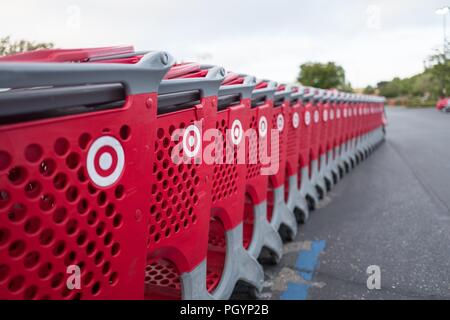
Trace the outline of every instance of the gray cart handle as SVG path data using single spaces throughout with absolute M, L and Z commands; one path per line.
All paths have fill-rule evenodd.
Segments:
M 137 94 L 148 93 L 157 91 L 162 79 L 174 62 L 173 57 L 165 52 L 149 52 L 137 64 L 95 63 L 0 63 L 0 88 L 12 88 L 10 89 L 52 86 L 69 86 L 87 84 L 97 84 L 122 83 L 125 89 L 127 94 Z
M 217 96 L 219 91 L 220 86 L 225 76 L 225 71 L 222 67 L 212 66 L 201 66 L 201 68 L 208 70 L 208 74 L 203 78 L 178 78 L 167 80 L 162 80 L 158 91 L 160 95 L 175 93 L 179 92 L 194 91 L 196 90 L 200 92 L 203 97 Z
M 242 84 L 230 85 L 221 86 L 220 89 L 219 93 L 219 97 L 221 96 L 240 95 L 241 99 L 246 99 L 251 98 L 252 94 L 253 91 L 256 85 L 256 79 L 255 77 L 246 75 Z

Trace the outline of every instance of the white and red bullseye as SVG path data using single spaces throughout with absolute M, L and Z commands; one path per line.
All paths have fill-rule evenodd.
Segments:
M 201 146 L 201 136 L 200 131 L 197 126 L 194 125 L 188 126 L 184 132 L 183 139 L 183 148 L 184 154 L 188 157 L 192 158 L 196 156 L 200 150 Z
M 284 116 L 281 114 L 280 113 L 277 117 L 277 127 L 279 132 L 282 132 L 284 128 Z
M 296 111 L 293 115 L 292 120 L 292 124 L 295 129 L 297 129 L 299 127 L 300 121 L 300 117 L 298 113 Z
M 233 121 L 231 128 L 231 137 L 233 144 L 238 145 L 241 143 L 243 136 L 243 129 L 242 124 L 240 120 L 237 119 Z
M 311 121 L 311 115 L 309 111 L 306 111 L 305 113 L 304 122 L 305 120 L 305 125 L 308 126 L 310 125 Z
M 264 116 L 262 116 L 259 121 L 259 134 L 262 138 L 266 137 L 268 130 L 268 125 L 267 118 Z
M 90 178 L 97 186 L 106 187 L 113 185 L 121 176 L 124 170 L 125 158 L 123 147 L 118 140 L 111 136 L 103 136 L 94 141 L 89 149 L 86 162 L 87 171 Z
M 319 111 L 315 111 L 314 114 L 314 122 L 317 123 L 319 122 L 320 118 L 320 116 Z

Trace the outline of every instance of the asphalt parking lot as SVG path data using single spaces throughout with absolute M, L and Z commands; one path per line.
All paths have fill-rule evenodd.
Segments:
M 312 299 L 450 299 L 450 114 L 444 114 L 432 109 L 418 109 L 388 108 L 387 114 L 389 121 L 387 140 L 367 159 L 341 181 L 327 196 L 318 210 L 312 213 L 307 224 L 301 227 L 296 241 L 285 245 L 285 255 L 279 265 L 266 268 L 266 280 L 263 298 L 295 300 Z M 381 289 L 368 290 L 367 283 L 369 266 L 378 266 L 381 271 Z

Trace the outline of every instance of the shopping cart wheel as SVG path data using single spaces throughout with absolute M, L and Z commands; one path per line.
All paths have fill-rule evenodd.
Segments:
M 316 190 L 318 195 L 319 200 L 323 200 L 324 196 L 324 192 L 320 187 L 316 186 Z
M 348 163 L 346 162 L 344 164 L 345 172 L 347 175 L 350 171 L 350 167 Z
M 291 242 L 295 239 L 294 235 L 290 229 L 283 225 L 281 225 L 279 231 L 279 233 L 284 243 L 285 242 Z M 270 258 L 271 262 L 274 261 L 273 265 L 274 264 L 278 264 L 278 263 L 280 259 L 276 257 L 277 256 L 272 253 Z
M 306 196 L 306 201 L 308 205 L 308 208 L 310 211 L 314 211 L 315 209 L 315 204 L 314 199 L 310 196 Z
M 270 253 L 271 259 L 271 263 L 274 265 L 278 265 L 280 263 L 281 259 L 282 258 L 278 255 L 273 253 Z M 255 288 L 254 287 L 254 291 L 258 292 L 259 291 Z M 290 233 L 289 230 L 288 233 Z M 291 236 L 292 238 L 292 233 Z
M 338 171 L 339 169 L 339 177 L 341 180 L 344 176 L 344 169 L 341 167 L 339 167 Z
M 333 184 L 336 185 L 338 181 L 338 174 L 334 172 L 332 172 L 332 174 Z M 341 171 L 342 170 L 338 169 L 339 171 L 339 175 L 341 175 Z
M 325 183 L 327 192 L 331 191 L 332 187 L 331 181 L 330 181 L 327 179 L 325 179 Z
M 299 208 L 295 208 L 294 211 L 295 216 L 298 223 L 299 224 L 305 224 L 307 220 L 307 216 L 304 211 Z

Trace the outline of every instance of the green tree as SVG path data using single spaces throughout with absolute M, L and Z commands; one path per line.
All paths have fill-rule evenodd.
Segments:
M 394 78 L 392 81 L 386 82 L 381 82 L 378 84 L 378 88 L 380 93 L 380 95 L 384 96 L 388 98 L 392 98 L 401 96 L 404 91 L 405 91 L 404 86 L 402 79 L 398 78 Z
M 446 96 L 450 94 L 450 61 L 445 54 L 439 53 L 435 53 L 437 54 L 431 55 L 429 59 L 432 65 L 430 69 L 430 73 L 435 77 L 439 84 L 439 89 L 438 94 L 441 96 Z
M 29 41 L 25 40 L 21 40 L 13 41 L 10 36 L 5 36 L 7 37 L 0 38 L 0 56 L 8 55 L 13 54 L 40 49 L 48 49 L 53 48 L 54 44 L 52 43 L 42 43 Z
M 369 86 L 366 87 L 363 92 L 364 94 L 371 95 L 375 94 L 376 91 L 375 88 L 369 85 Z
M 352 91 L 351 84 L 346 82 L 345 72 L 344 68 L 338 65 L 333 62 L 329 62 L 325 64 L 320 63 L 308 62 L 300 66 L 300 71 L 297 80 L 302 84 L 306 86 L 310 86 L 318 88 L 326 89 L 330 89 L 334 88 L 345 91 Z

